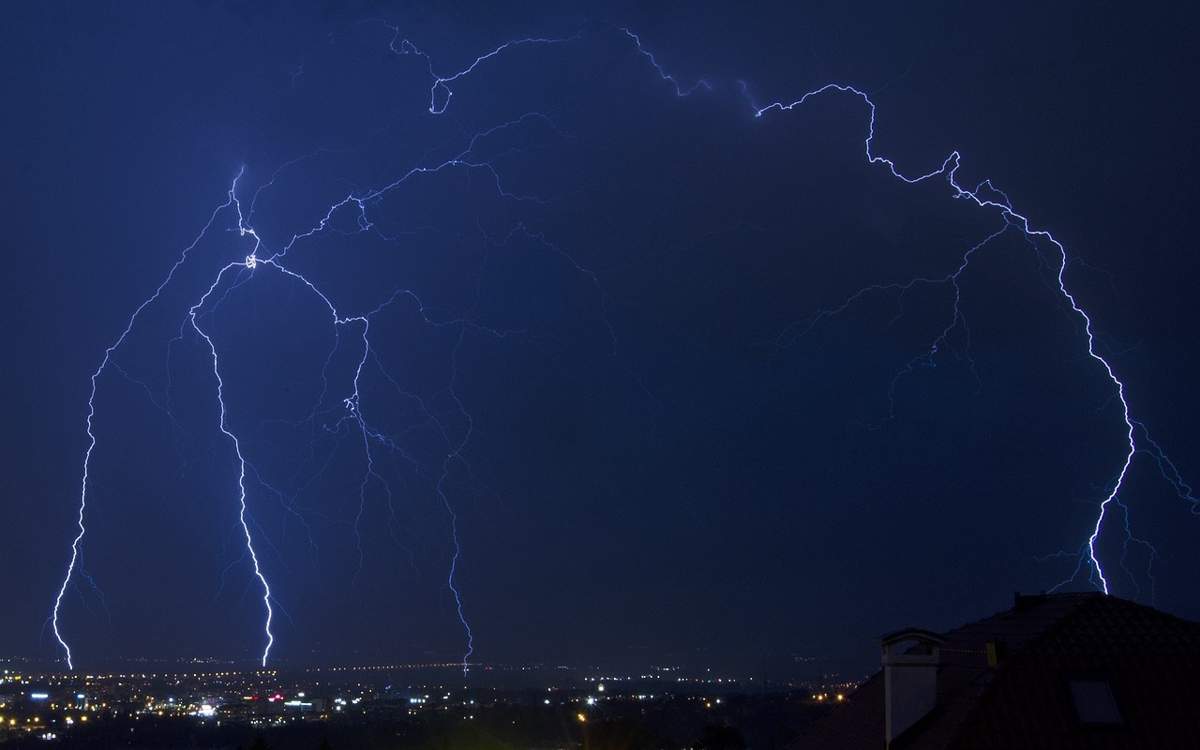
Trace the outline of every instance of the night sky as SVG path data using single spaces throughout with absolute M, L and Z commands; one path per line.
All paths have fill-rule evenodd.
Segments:
M 868 111 L 860 99 L 832 93 L 756 119 L 750 102 L 790 101 L 830 81 L 858 85 L 879 105 L 875 149 L 917 175 L 962 151 L 961 184 L 989 178 L 1072 255 L 1064 279 L 1096 323 L 1097 349 L 1126 384 L 1129 408 L 1185 476 L 1200 477 L 1196 337 L 1197 71 L 1191 11 L 1088 2 L 989 5 L 793 3 L 750 10 L 742 3 L 501 7 L 494 3 L 10 3 L 2 25 L 4 350 L 0 656 L 61 657 L 47 621 L 69 557 L 84 449 L 90 375 L 129 319 L 212 217 L 212 224 L 99 376 L 85 541 L 59 620 L 79 666 L 136 657 L 255 659 L 262 649 L 262 603 L 238 526 L 237 456 L 221 431 L 210 354 L 185 317 L 224 267 L 253 251 L 226 193 L 242 168 L 236 196 L 269 254 L 317 224 L 333 204 L 460 155 L 473 164 L 416 175 L 367 205 L 368 230 L 352 203 L 290 249 L 285 264 L 320 287 L 343 315 L 364 315 L 405 290 L 370 320 L 371 347 L 358 386 L 375 468 L 367 475 L 362 433 L 343 405 L 362 355 L 361 326 L 338 326 L 312 290 L 271 267 L 230 270 L 198 317 L 219 353 L 229 423 L 248 461 L 248 522 L 276 603 L 274 657 L 295 662 L 457 661 L 466 647 L 446 578 L 455 546 L 438 483 L 457 516 L 462 551 L 456 574 L 478 661 L 614 665 L 676 664 L 778 672 L 873 664 L 877 634 L 905 624 L 946 629 L 1069 579 L 1124 452 L 1120 403 L 1057 286 L 1055 247 L 1011 229 L 979 250 L 960 279 L 962 316 L 932 360 L 919 360 L 952 317 L 953 288 L 921 283 L 905 294 L 871 292 L 839 314 L 810 322 L 865 286 L 951 274 L 967 249 L 1004 226 L 1001 215 L 956 199 L 943 178 L 909 187 L 864 158 Z M 1097 547 L 1114 593 L 1196 619 L 1199 521 L 1147 453 L 1138 453 L 1121 494 L 1136 541 L 1126 543 L 1124 513 L 1114 504 Z M 455 82 L 443 115 L 431 114 L 428 60 L 388 50 L 408 40 L 445 76 L 508 39 L 573 37 L 570 42 L 512 46 Z M 681 98 L 620 27 L 629 27 L 684 92 L 702 78 L 711 85 Z M 1086 566 L 1065 590 L 1089 588 Z

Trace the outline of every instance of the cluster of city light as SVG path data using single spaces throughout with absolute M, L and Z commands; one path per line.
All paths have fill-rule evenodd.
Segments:
M 399 687 L 358 682 L 335 682 L 322 689 L 319 681 L 271 685 L 252 672 L 242 681 L 251 691 L 227 693 L 212 689 L 215 683 L 232 690 L 229 678 L 186 680 L 167 674 L 143 684 L 138 680 L 97 683 L 96 691 L 26 689 L 22 694 L 33 706 L 32 696 L 39 696 L 36 704 L 43 710 L 35 716 L 14 717 L 4 714 L 10 730 L 31 736 L 50 731 L 60 734 L 90 720 L 120 719 L 134 722 L 147 718 L 240 724 L 255 727 L 278 727 L 296 722 L 323 721 L 339 715 L 383 718 L 405 715 L 414 717 L 426 712 L 454 715 L 464 721 L 477 720 L 481 704 L 471 692 L 434 685 Z M 596 679 L 584 679 L 583 688 L 546 686 L 544 704 L 584 724 L 623 702 L 684 701 L 708 711 L 721 707 L 722 697 L 673 692 L 626 693 Z M 493 698 L 482 703 L 488 705 L 504 700 L 492 687 Z M 106 700 L 114 701 L 111 711 Z

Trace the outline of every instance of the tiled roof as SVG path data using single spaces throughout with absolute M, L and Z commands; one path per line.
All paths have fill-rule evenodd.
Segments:
M 1186 706 L 1200 675 L 1200 626 L 1145 606 L 1099 593 L 1018 597 L 1014 608 L 948 632 L 941 648 L 937 708 L 891 743 L 894 750 L 955 750 L 999 748 L 1200 748 L 1200 711 Z M 883 748 L 884 685 L 881 672 L 862 685 L 847 705 L 817 724 L 797 743 L 796 748 Z M 1120 726 L 1089 726 L 1080 723 L 1071 697 L 1070 681 L 1079 679 L 1107 681 L 1124 720 Z M 996 668 L 988 666 L 987 643 L 999 643 L 1000 661 Z

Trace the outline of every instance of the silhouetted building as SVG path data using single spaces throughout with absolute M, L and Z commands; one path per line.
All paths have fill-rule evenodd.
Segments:
M 1027 596 L 1017 595 L 1012 609 L 942 634 L 911 628 L 882 637 L 882 668 L 829 716 L 814 724 L 793 746 L 798 750 L 926 750 L 1166 748 L 1200 748 L 1200 711 L 1195 698 L 1200 676 L 1200 625 L 1133 602 L 1096 593 Z

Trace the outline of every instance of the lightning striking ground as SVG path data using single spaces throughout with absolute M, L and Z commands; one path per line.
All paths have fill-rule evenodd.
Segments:
M 908 184 L 918 184 L 937 177 L 945 177 L 954 198 L 967 200 L 980 208 L 995 211 L 1009 225 L 1014 225 L 1028 238 L 1046 240 L 1056 249 L 1059 261 L 1055 276 L 1059 293 L 1080 320 L 1088 356 L 1100 366 L 1113 387 L 1120 404 L 1127 449 L 1105 496 L 1099 504 L 1097 514 L 1086 543 L 1086 557 L 1100 589 L 1110 594 L 1110 585 L 1096 548 L 1110 504 L 1116 503 L 1138 448 L 1125 384 L 1116 374 L 1109 361 L 1097 351 L 1092 319 L 1069 289 L 1064 278 L 1069 262 L 1066 247 L 1047 230 L 1034 227 L 1027 216 L 1016 211 L 1007 196 L 986 181 L 970 190 L 956 180 L 962 157 L 957 150 L 952 151 L 937 169 L 914 176 L 903 174 L 892 159 L 875 153 L 872 147 L 875 132 L 877 107 L 864 91 L 846 84 L 830 83 L 806 93 L 791 102 L 777 101 L 761 107 L 756 105 L 744 85 L 742 89 L 758 118 L 771 111 L 784 112 L 794 110 L 814 98 L 831 93 L 839 93 L 858 98 L 866 105 L 869 113 L 867 133 L 864 143 L 865 155 L 870 164 L 883 166 L 896 178 Z M 953 284 L 955 291 L 953 318 L 949 326 L 934 341 L 928 353 L 915 360 L 931 363 L 940 343 L 961 318 L 957 279 L 966 269 L 977 246 L 966 252 L 959 268 L 945 279 Z M 858 298 L 874 287 L 869 287 L 851 296 L 840 310 L 850 306 Z M 900 374 L 911 371 L 912 362 Z M 888 393 L 894 393 L 895 378 Z M 990 194 L 982 192 L 986 186 Z
M 236 263 L 230 263 L 221 270 L 212 284 L 196 304 L 189 309 L 188 318 L 194 330 L 205 342 L 211 354 L 212 371 L 217 384 L 216 396 L 219 407 L 219 430 L 230 440 L 238 460 L 239 520 L 243 533 L 246 547 L 251 559 L 254 575 L 262 587 L 262 599 L 266 614 L 264 625 L 266 640 L 261 657 L 261 666 L 265 667 L 274 639 L 271 627 L 274 613 L 271 604 L 271 589 L 262 569 L 247 522 L 246 460 L 243 454 L 240 439 L 229 429 L 227 408 L 223 397 L 225 384 L 220 372 L 217 348 L 210 335 L 203 330 L 197 320 L 197 311 L 203 307 L 212 293 L 217 289 L 227 271 L 240 266 Z M 252 256 L 246 259 L 244 266 L 253 270 L 255 263 Z M 236 185 L 231 190 L 231 197 L 236 189 Z
M 280 166 L 254 193 L 245 215 L 237 195 L 240 170 L 223 203 L 216 207 L 196 238 L 184 250 L 153 293 L 134 310 L 118 337 L 108 346 L 91 378 L 85 426 L 87 445 L 83 459 L 76 527 L 69 562 L 54 601 L 51 623 L 69 669 L 74 669 L 74 655 L 60 627 L 60 606 L 73 577 L 83 575 L 79 565 L 88 507 L 89 471 L 97 441 L 95 426 L 99 380 L 108 368 L 120 369 L 113 357 L 146 309 L 156 302 L 223 211 L 236 209 L 238 234 L 253 244 L 248 254 L 223 266 L 199 300 L 187 310 L 187 320 L 210 354 L 219 412 L 218 428 L 234 448 L 238 466 L 238 520 L 255 579 L 260 585 L 265 616 L 260 664 L 266 665 L 275 641 L 271 587 L 257 553 L 248 517 L 246 468 L 268 489 L 247 459 L 237 433 L 230 427 L 217 344 L 200 321 L 201 313 L 210 313 L 235 289 L 265 267 L 305 286 L 327 307 L 335 333 L 335 345 L 326 362 L 326 370 L 341 340 L 340 330 L 356 325 L 362 348 L 347 393 L 341 401 L 345 413 L 338 425 L 348 421 L 359 431 L 366 467 L 359 487 L 359 510 L 355 522 L 356 534 L 371 482 L 381 485 L 391 506 L 392 489 L 376 468 L 373 444 L 399 450 L 389 437 L 372 427 L 363 410 L 359 381 L 371 361 L 401 393 L 405 393 L 380 364 L 369 338 L 371 317 L 403 296 L 412 299 L 427 325 L 458 325 L 458 338 L 452 352 L 449 394 L 467 424 L 462 436 L 453 440 L 445 426 L 426 410 L 448 446 L 433 485 L 449 520 L 453 551 L 446 582 L 465 636 L 464 672 L 475 650 L 475 636 L 469 623 L 457 579 L 462 555 L 458 516 L 449 498 L 447 486 L 473 434 L 474 423 L 454 388 L 459 347 L 468 328 L 499 336 L 511 333 L 484 328 L 464 319 L 438 320 L 428 316 L 419 298 L 408 289 L 397 290 L 385 303 L 365 313 L 345 315 L 313 281 L 284 264 L 289 252 L 297 243 L 327 231 L 336 212 L 353 206 L 358 232 L 378 231 L 368 215 L 369 205 L 414 177 L 455 169 L 486 172 L 491 178 L 497 195 L 508 200 L 542 202 L 539 197 L 510 192 L 492 161 L 471 157 L 479 141 L 496 132 L 538 118 L 552 123 L 544 114 L 534 112 L 475 134 L 459 155 L 433 166 L 416 165 L 385 186 L 358 193 L 353 192 L 331 205 L 317 223 L 269 251 L 251 223 L 257 199 L 295 159 Z M 1046 241 L 1056 249 L 1056 290 L 1077 317 L 1088 355 L 1103 371 L 1119 400 L 1126 450 L 1098 508 L 1096 518 L 1080 551 L 1078 573 L 1085 563 L 1096 586 L 1108 594 L 1111 584 L 1096 548 L 1111 506 L 1124 510 L 1125 543 L 1122 567 L 1130 544 L 1146 545 L 1155 558 L 1153 548 L 1130 530 L 1129 506 L 1119 497 L 1136 453 L 1148 454 L 1177 493 L 1199 513 L 1200 501 L 1163 450 L 1132 417 L 1125 384 L 1097 348 L 1092 318 L 1070 290 L 1064 277 L 1069 263 L 1067 248 L 1047 230 L 1035 227 L 1027 216 L 1015 210 L 1007 196 L 986 181 L 970 189 L 957 182 L 961 156 L 956 149 L 936 168 L 921 174 L 905 175 L 892 159 L 873 152 L 877 106 L 863 90 L 844 83 L 829 83 L 795 99 L 758 106 L 743 83 L 741 89 L 756 118 L 795 110 L 825 94 L 857 97 L 869 113 L 864 148 L 868 163 L 885 168 L 891 176 L 911 186 L 941 177 L 950 186 L 951 196 L 997 214 L 1004 225 L 964 252 L 958 266 L 943 276 L 916 277 L 904 282 L 877 284 L 858 290 L 837 307 L 826 309 L 784 332 L 780 342 L 795 340 L 825 319 L 843 313 L 867 295 L 878 292 L 905 293 L 919 286 L 949 286 L 953 292 L 952 310 L 946 325 L 922 353 L 908 362 L 889 384 L 890 416 L 894 416 L 896 381 L 919 367 L 932 367 L 954 331 L 965 327 L 959 282 L 977 252 L 1009 229 L 1019 231 L 1030 241 Z M 430 80 L 428 112 L 436 116 L 447 112 L 456 84 L 508 50 L 522 47 L 559 45 L 581 38 L 582 32 L 563 37 L 528 37 L 507 41 L 476 57 L 469 65 L 453 73 L 437 73 L 432 58 L 390 25 L 393 35 L 387 46 L 394 55 L 421 57 Z M 716 89 L 706 78 L 685 87 L 663 67 L 632 30 L 619 28 L 678 98 Z M 603 304 L 604 292 L 596 274 L 578 263 L 541 234 L 519 225 L 516 229 L 570 260 L 596 286 Z M 322 402 L 331 384 L 323 371 Z M 232 284 L 224 282 L 231 270 L 240 275 Z M 1141 428 L 1144 440 L 1136 440 L 1136 428 Z M 359 540 L 359 566 L 363 559 Z
M 90 389 L 85 427 L 88 443 L 84 455 L 80 488 L 80 499 L 76 521 L 78 532 L 72 540 L 70 559 L 60 587 L 55 598 L 51 617 L 54 636 L 63 649 L 68 668 L 74 670 L 72 652 L 60 629 L 59 617 L 62 601 L 76 568 L 79 557 L 79 547 L 86 533 L 85 520 L 90 463 L 97 441 L 94 431 L 98 380 L 112 362 L 115 351 L 124 343 L 142 312 L 159 298 L 164 290 L 174 278 L 176 272 L 186 261 L 190 252 L 194 249 L 210 230 L 221 211 L 229 207 L 234 200 L 234 193 L 231 189 L 227 201 L 216 208 L 196 238 L 185 248 L 164 279 L 156 288 L 151 296 L 142 302 L 129 317 L 124 328 L 116 339 L 105 351 L 100 363 L 90 378 Z
M 62 600 L 76 571 L 80 545 L 86 533 L 85 516 L 87 508 L 88 471 L 96 442 L 93 425 L 99 376 L 112 364 L 113 354 L 125 341 L 141 313 L 160 297 L 190 253 L 209 231 L 221 212 L 233 206 L 237 214 L 237 233 L 254 241 L 252 249 L 243 260 L 231 262 L 224 266 L 200 300 L 188 310 L 187 321 L 208 346 L 217 383 L 217 397 L 220 409 L 219 429 L 232 442 L 238 461 L 239 521 L 254 574 L 263 589 L 265 645 L 259 661 L 265 666 L 274 642 L 271 626 L 273 618 L 270 587 L 255 549 L 246 516 L 246 460 L 238 437 L 229 429 L 216 346 L 199 322 L 199 314 L 219 288 L 226 274 L 232 270 L 253 272 L 260 266 L 272 267 L 306 285 L 330 309 L 336 328 L 353 323 L 362 324 L 364 349 L 353 378 L 353 392 L 343 400 L 349 418 L 358 424 L 363 437 L 368 469 L 361 488 L 364 504 L 367 480 L 375 479 L 386 485 L 386 481 L 374 471 L 369 439 L 383 440 L 382 435 L 370 429 L 361 412 L 358 385 L 362 371 L 371 352 L 367 335 L 369 315 L 341 317 L 330 299 L 306 278 L 282 265 L 282 260 L 298 241 L 311 237 L 325 230 L 336 211 L 351 204 L 357 208 L 359 231 L 369 231 L 374 227 L 366 216 L 367 205 L 416 176 L 434 174 L 452 168 L 485 170 L 493 179 L 500 196 L 517 200 L 530 200 L 528 196 L 518 196 L 504 189 L 499 174 L 489 162 L 469 160 L 469 155 L 480 139 L 507 127 L 512 127 L 538 115 L 531 114 L 476 134 L 461 154 L 432 167 L 414 167 L 392 182 L 361 196 L 349 195 L 332 205 L 314 227 L 293 236 L 277 251 L 265 258 L 257 257 L 264 244 L 257 232 L 247 224 L 237 195 L 238 183 L 244 173 L 244 167 L 235 177 L 226 201 L 216 208 L 198 236 L 184 251 L 152 295 L 136 308 L 116 341 L 107 348 L 100 364 L 92 376 L 86 427 L 89 443 L 85 453 L 77 524 L 79 531 L 72 541 L 70 561 L 55 600 L 51 619 L 54 635 L 64 651 L 69 669 L 74 669 L 73 654 L 58 624 Z M 456 612 L 467 635 L 467 646 L 464 667 L 473 651 L 473 634 L 465 615 L 461 594 L 456 584 L 461 545 L 457 537 L 457 518 L 445 493 L 445 483 L 452 463 L 459 459 L 470 433 L 449 452 L 438 482 L 438 494 L 451 518 L 454 551 L 447 583 L 455 599 Z M 233 283 L 214 304 L 218 304 L 244 279 Z

